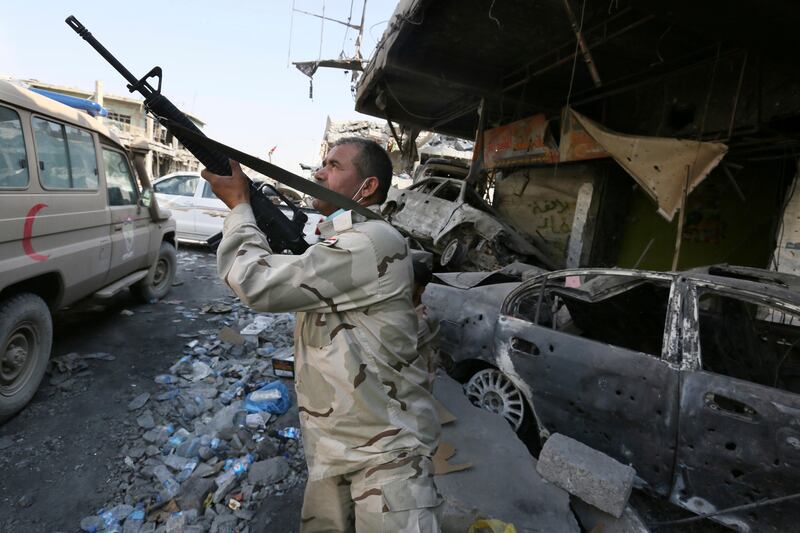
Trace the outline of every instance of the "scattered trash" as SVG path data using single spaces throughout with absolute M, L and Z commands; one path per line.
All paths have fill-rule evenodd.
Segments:
M 202 307 L 202 312 L 208 314 L 225 314 L 229 313 L 233 310 L 232 306 L 226 304 L 218 303 L 207 305 Z
M 146 404 L 150 397 L 150 393 L 142 393 L 131 400 L 128 405 L 128 410 L 132 411 L 137 410 L 141 408 Z
M 289 408 L 291 404 L 289 393 L 285 385 L 280 381 L 274 381 L 247 395 L 245 402 L 245 407 L 248 412 L 255 413 L 264 411 L 273 414 L 280 415 L 286 412 Z
M 274 353 L 272 359 L 273 372 L 278 377 L 294 378 L 294 355 L 293 350 L 285 349 Z
M 300 430 L 295 427 L 287 427 L 278 431 L 278 435 L 286 439 L 290 439 L 294 440 L 298 439 L 300 434 Z
M 205 313 L 204 329 L 176 334 L 185 342 L 170 367 L 152 378 L 160 387 L 159 392 L 144 392 L 128 400 L 127 408 L 135 417 L 134 429 L 140 436 L 126 442 L 121 451 L 117 472 L 121 489 L 96 515 L 85 517 L 80 524 L 84 531 L 154 532 L 247 531 L 260 501 L 304 482 L 307 475 L 302 445 L 297 428 L 285 428 L 279 432 L 269 425 L 292 407 L 291 394 L 284 383 L 274 377 L 273 355 L 280 361 L 293 356 L 294 315 L 288 314 L 256 314 L 237 301 L 232 303 L 215 302 L 197 309 L 176 299 L 161 302 L 173 306 L 177 319 L 186 323 Z M 89 371 L 89 360 L 114 356 L 69 354 L 53 359 L 51 381 L 57 377 L 63 385 Z M 14 445 L 9 436 L 0 439 L 0 448 Z
M 234 345 L 239 346 L 245 343 L 244 337 L 240 334 L 231 328 L 227 326 L 220 330 L 218 336 L 221 341 L 227 342 Z
M 469 526 L 468 533 L 518 533 L 514 525 L 495 519 L 479 519 Z
M 231 498 L 228 503 L 228 508 L 235 511 L 240 509 L 242 504 L 241 503 L 241 502 L 233 498 Z

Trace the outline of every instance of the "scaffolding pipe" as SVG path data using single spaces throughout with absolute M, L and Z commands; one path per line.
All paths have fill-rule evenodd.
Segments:
M 594 83 L 595 87 L 602 87 L 602 82 L 599 73 L 595 64 L 589 48 L 583 36 L 581 27 L 580 27 L 570 4 L 569 0 L 563 0 L 563 4 L 578 43 L 582 55 Z

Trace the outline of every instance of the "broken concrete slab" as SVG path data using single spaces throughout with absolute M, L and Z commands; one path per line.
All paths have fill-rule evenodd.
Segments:
M 618 518 L 622 515 L 633 487 L 635 469 L 619 462 L 605 454 L 567 436 L 557 433 L 550 436 L 544 445 L 540 454 L 537 470 L 544 478 L 599 509 Z
M 473 468 L 436 477 L 436 484 L 445 501 L 442 530 L 446 532 L 464 532 L 477 517 L 492 517 L 514 525 L 518 531 L 540 531 L 579 532 L 579 526 L 569 507 L 569 495 L 561 489 L 544 481 L 536 471 L 536 462 L 503 417 L 474 407 L 465 396 L 461 385 L 448 376 L 438 376 L 434 385 L 434 396 L 458 419 L 442 428 L 441 441 L 459 443 L 454 461 L 473 463 Z

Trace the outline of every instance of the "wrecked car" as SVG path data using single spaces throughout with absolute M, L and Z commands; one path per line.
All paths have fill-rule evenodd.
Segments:
M 404 190 L 391 188 L 382 209 L 383 217 L 403 233 L 416 240 L 426 249 L 434 253 L 440 266 L 453 270 L 495 270 L 515 261 L 528 262 L 551 269 L 558 268 L 546 251 L 547 246 L 543 241 L 534 243 L 500 219 L 498 215 L 464 180 L 437 176 L 423 179 Z
M 800 277 L 752 268 L 717 266 L 678 273 L 666 273 L 616 269 L 578 269 L 546 273 L 518 283 L 500 279 L 467 286 L 430 284 L 423 298 L 432 315 L 441 320 L 440 346 L 448 371 L 465 384 L 465 391 L 474 404 L 503 415 L 520 432 L 527 426 L 534 426 L 533 438 L 561 432 L 636 468 L 639 486 L 695 513 L 703 514 L 793 494 L 800 485 Z M 795 501 L 718 515 L 712 519 L 741 531 L 787 531 L 794 527 L 799 515 Z

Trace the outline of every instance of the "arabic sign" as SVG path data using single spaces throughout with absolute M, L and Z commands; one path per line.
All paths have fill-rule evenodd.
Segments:
M 489 129 L 484 132 L 484 168 L 491 169 L 536 164 L 554 163 L 558 161 L 559 155 L 558 147 L 549 130 L 548 122 L 542 113 L 522 120 L 495 128 Z

